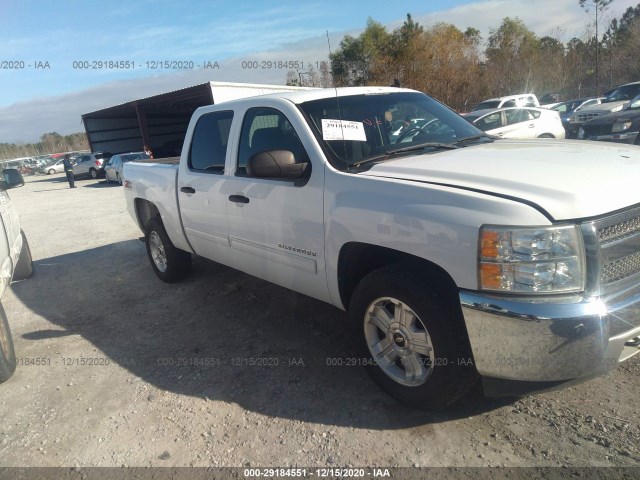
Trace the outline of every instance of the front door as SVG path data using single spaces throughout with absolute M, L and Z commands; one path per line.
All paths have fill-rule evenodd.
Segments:
M 283 286 L 329 302 L 324 261 L 323 194 L 324 165 L 309 140 L 311 134 L 301 115 L 292 106 L 286 109 L 258 107 L 248 109 L 243 118 L 239 140 L 233 161 L 234 175 L 229 177 L 222 192 L 227 203 L 230 242 L 234 267 Z M 252 177 L 247 171 L 246 166 L 250 157 L 257 153 L 272 150 L 286 150 L 293 153 L 297 163 L 310 162 L 306 178 L 286 180 Z M 299 136 L 295 130 L 307 129 L 306 135 Z

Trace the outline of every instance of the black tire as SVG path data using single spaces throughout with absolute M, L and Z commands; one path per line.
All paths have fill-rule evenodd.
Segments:
M 50 175 L 54 174 L 57 172 L 53 169 L 49 169 L 51 170 L 48 170 L 47 174 Z
M 0 303 L 0 383 L 4 382 L 12 376 L 16 368 L 16 360 L 14 347 L 10 329 L 6 314 L 2 305 Z
M 555 136 L 551 134 L 547 133 L 546 133 L 539 135 L 538 139 L 539 138 L 555 138 Z
M 175 247 L 170 240 L 162 223 L 159 217 L 153 217 L 147 224 L 145 231 L 145 241 L 148 257 L 153 268 L 157 276 L 163 281 L 169 283 L 175 283 L 187 277 L 191 271 L 192 262 L 191 254 Z M 165 266 L 162 270 L 154 259 L 152 252 L 152 239 L 156 233 L 164 253 Z
M 116 173 L 116 179 L 119 185 L 122 186 L 123 184 L 122 180 L 118 173 Z
M 34 269 L 32 257 L 29 245 L 26 236 L 21 229 L 21 233 L 23 244 L 18 261 L 14 270 L 13 280 L 23 280 L 32 277 L 34 273 Z
M 634 144 L 640 146 L 640 133 L 639 133 L 636 138 Z
M 98 173 L 96 169 L 94 168 L 90 168 L 89 170 L 89 174 L 90 178 L 95 179 L 99 178 L 98 177 Z
M 349 321 L 354 332 L 358 356 L 363 359 L 368 373 L 381 388 L 392 396 L 412 407 L 427 410 L 441 409 L 453 403 L 470 390 L 479 378 L 472 361 L 472 355 L 456 292 L 442 291 L 438 284 L 429 280 L 430 276 L 410 265 L 396 264 L 378 269 L 364 277 L 353 292 L 349 308 Z M 368 345 L 365 331 L 371 332 L 371 324 L 365 329 L 367 311 L 375 302 L 388 297 L 398 300 L 414 312 L 423 326 L 427 337 L 431 343 L 433 359 L 425 357 L 418 363 L 431 373 L 422 382 L 410 386 L 401 384 L 384 371 L 374 360 Z M 397 361 L 388 364 L 397 372 L 407 372 L 403 365 L 404 358 L 400 357 Z M 398 344 L 394 333 L 391 347 L 395 349 Z M 379 327 L 373 327 L 374 332 L 383 333 Z M 392 338 L 384 333 L 382 338 Z M 392 310 L 394 303 L 387 303 Z

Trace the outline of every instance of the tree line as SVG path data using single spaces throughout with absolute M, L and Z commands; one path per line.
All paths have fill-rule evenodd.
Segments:
M 288 71 L 287 80 L 288 85 L 323 86 L 397 85 L 422 91 L 459 110 L 466 110 L 483 99 L 521 93 L 535 93 L 540 97 L 547 94 L 558 100 L 598 95 L 615 86 L 640 79 L 640 5 L 628 8 L 620 18 L 614 18 L 602 29 L 602 20 L 612 0 L 578 0 L 585 10 L 587 25 L 583 38 L 573 38 L 564 44 L 560 39 L 561 29 L 554 35 L 538 36 L 518 18 L 505 17 L 499 27 L 490 30 L 485 40 L 478 29 L 470 26 L 463 31 L 450 23 L 438 23 L 428 27 L 416 23 L 409 13 L 401 26 L 390 32 L 380 23 L 370 17 L 363 32 L 358 36 L 346 35 L 341 41 L 339 47 L 318 70 L 310 66 L 305 72 Z M 600 19 L 600 34 L 596 36 L 591 20 L 595 17 L 596 23 Z
M 81 132 L 65 135 L 61 135 L 56 132 L 42 134 L 39 142 L 23 144 L 7 143 L 0 143 L 0 160 L 24 157 L 29 157 L 47 154 L 83 150 L 89 149 L 89 144 L 85 133 Z

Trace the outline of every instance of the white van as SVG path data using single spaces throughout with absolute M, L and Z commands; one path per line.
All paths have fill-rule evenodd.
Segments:
M 516 95 L 513 95 L 490 99 L 484 101 L 475 106 L 472 110 L 473 111 L 506 107 L 539 107 L 540 105 L 538 100 L 535 94 L 520 94 Z

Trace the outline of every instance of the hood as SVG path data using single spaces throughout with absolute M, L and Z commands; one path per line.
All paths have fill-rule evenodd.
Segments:
M 590 112 L 588 113 L 598 112 L 600 115 L 615 111 L 621 110 L 630 100 L 624 100 L 622 101 L 616 101 L 607 103 L 603 103 L 590 105 L 573 112 L 577 114 L 584 113 Z
M 640 118 L 640 109 L 635 109 L 631 110 L 623 110 L 618 112 L 614 112 L 599 116 L 585 123 L 585 125 L 607 125 L 612 124 L 620 120 L 629 120 L 634 121 Z
M 499 140 L 491 143 L 395 159 L 375 165 L 361 175 L 443 184 L 503 196 L 513 197 L 536 205 L 555 220 L 587 218 L 604 214 L 640 203 L 640 191 L 637 186 L 640 175 L 640 147 L 584 141 L 558 140 L 539 140 L 523 141 Z

